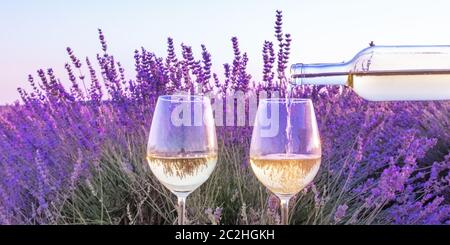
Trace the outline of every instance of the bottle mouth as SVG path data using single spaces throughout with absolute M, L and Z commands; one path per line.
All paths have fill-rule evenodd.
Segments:
M 321 63 L 309 64 L 299 63 L 291 65 L 291 78 L 289 82 L 290 86 L 305 85 L 322 85 L 326 84 L 335 85 L 346 85 L 347 80 L 351 69 L 348 62 L 343 62 L 339 63 Z

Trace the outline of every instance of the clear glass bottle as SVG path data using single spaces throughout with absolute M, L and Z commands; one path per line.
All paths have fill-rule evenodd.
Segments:
M 295 64 L 291 66 L 291 74 L 294 85 L 306 84 L 325 85 L 346 85 L 350 87 L 359 95 L 367 100 L 376 101 L 426 100 L 450 100 L 450 45 L 436 45 L 434 46 L 371 46 L 361 51 L 350 61 L 341 63 Z

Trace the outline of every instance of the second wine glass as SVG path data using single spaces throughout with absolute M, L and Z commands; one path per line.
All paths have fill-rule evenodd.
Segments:
M 314 111 L 312 101 L 308 99 L 280 98 L 261 99 L 258 107 L 255 124 L 253 131 L 250 150 L 250 160 L 252 169 L 259 181 L 280 198 L 281 204 L 281 224 L 288 224 L 288 214 L 289 200 L 313 180 L 319 169 L 321 160 L 321 146 L 318 128 Z
M 185 204 L 187 196 L 207 180 L 213 171 L 217 161 L 217 144 L 215 128 L 211 105 L 209 98 L 203 96 L 183 95 L 167 95 L 159 97 L 154 111 L 147 149 L 147 160 L 151 170 L 158 180 L 173 193 L 178 197 L 178 224 L 181 225 L 185 224 Z

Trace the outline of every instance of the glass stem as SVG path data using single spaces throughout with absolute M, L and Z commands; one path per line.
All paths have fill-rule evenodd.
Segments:
M 289 201 L 291 197 L 280 197 L 281 205 L 280 203 L 281 209 L 281 225 L 288 225 L 289 223 Z
M 178 203 L 177 211 L 178 213 L 178 225 L 185 225 L 185 206 L 187 195 L 183 194 L 179 194 L 177 195 Z

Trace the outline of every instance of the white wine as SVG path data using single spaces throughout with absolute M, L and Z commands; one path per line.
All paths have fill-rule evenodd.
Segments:
M 450 100 L 450 45 L 436 45 L 434 46 L 372 46 L 361 51 L 350 61 L 341 63 L 295 64 L 291 66 L 292 86 L 304 84 L 319 85 L 347 85 L 363 98 L 370 101 L 411 101 L 434 100 Z
M 259 157 L 252 157 L 250 160 L 252 169 L 259 181 L 275 194 L 280 195 L 293 195 L 297 193 L 301 190 L 313 180 L 319 169 L 321 160 L 321 155 L 305 154 L 270 154 Z
M 450 98 L 450 70 L 447 74 L 433 74 L 433 72 L 420 74 L 408 72 L 402 73 L 370 72 L 371 73 L 351 74 L 349 77 L 348 84 L 360 97 L 373 101 L 383 101 L 404 100 L 413 101 L 426 99 L 429 100 L 436 100 Z
M 194 155 L 172 156 L 166 156 L 154 155 L 148 154 L 147 159 L 148 163 L 152 172 L 163 185 L 173 192 L 180 192 L 189 193 L 193 191 L 206 181 L 214 170 L 217 160 L 217 155 Z
M 335 77 L 337 81 L 341 80 L 340 85 L 346 85 L 351 88 L 360 96 L 365 99 L 371 101 L 410 101 L 433 100 L 446 100 L 450 99 L 450 70 L 434 71 L 436 70 L 419 70 L 415 71 L 377 71 L 367 72 L 345 73 L 322 73 L 292 76 L 303 84 L 328 84 L 327 80 Z

